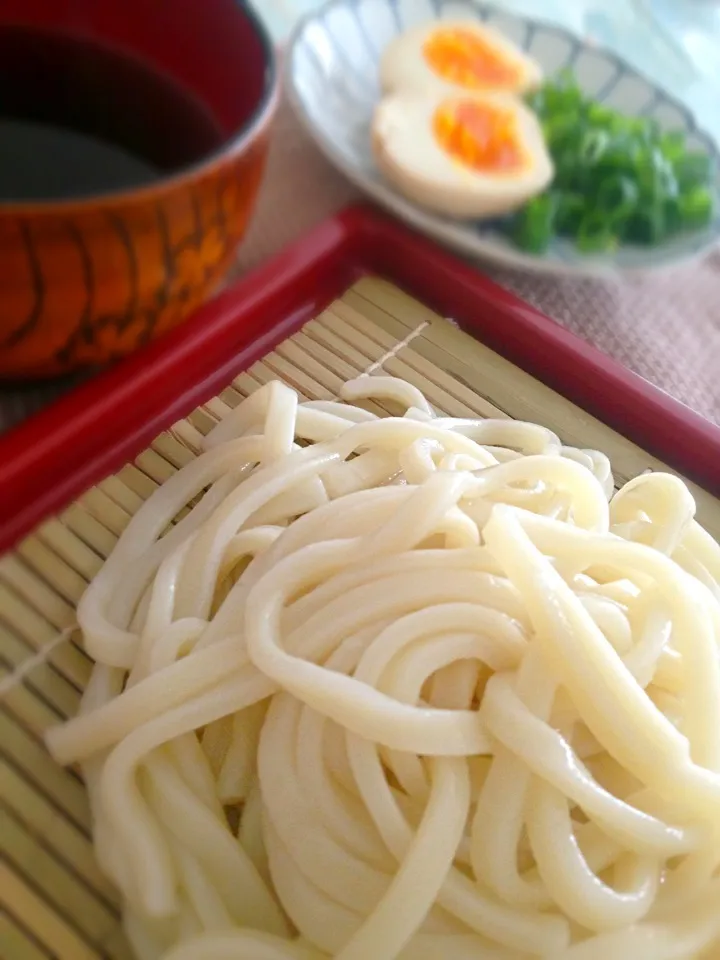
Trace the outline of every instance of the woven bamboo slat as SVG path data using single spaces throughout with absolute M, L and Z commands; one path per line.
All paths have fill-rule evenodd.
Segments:
M 131 956 L 121 932 L 116 894 L 97 868 L 92 851 L 88 803 L 78 774 L 55 766 L 43 749 L 42 734 L 50 726 L 74 714 L 91 665 L 72 629 L 76 602 L 136 510 L 155 488 L 196 455 L 201 437 L 234 406 L 269 380 L 281 378 L 307 399 L 334 399 L 344 381 L 362 373 L 398 375 L 419 387 L 438 411 L 457 416 L 504 416 L 539 422 L 556 431 L 567 444 L 598 449 L 610 455 L 619 484 L 649 469 L 667 469 L 647 453 L 390 284 L 367 277 L 212 399 L 162 435 L 130 464 L 89 491 L 57 517 L 46 522 L 0 562 L 0 957 L 10 960 L 125 960 Z M 716 536 L 720 536 L 720 502 L 693 486 L 700 521 Z

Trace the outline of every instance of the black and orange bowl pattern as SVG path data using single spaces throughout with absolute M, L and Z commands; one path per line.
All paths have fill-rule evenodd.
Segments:
M 232 264 L 253 212 L 264 168 L 272 124 L 279 97 L 279 82 L 272 45 L 256 17 L 242 3 L 234 10 L 243 18 L 229 56 L 246 54 L 242 67 L 252 80 L 241 92 L 247 104 L 238 106 L 237 99 L 222 111 L 245 114 L 245 123 L 215 153 L 194 166 L 137 189 L 92 198 L 19 204 L 0 203 L 0 380 L 38 379 L 103 365 L 128 354 L 171 329 L 198 308 L 216 290 Z M 112 29 L 121 29 L 122 0 L 110 0 L 109 5 L 85 5 L 107 18 L 114 9 L 118 15 Z M 218 70 L 214 79 L 227 102 L 235 93 L 221 86 L 227 75 Z M 42 0 L 24 0 L 45 17 L 51 8 Z M 220 13 L 230 0 L 213 0 L 205 10 L 215 6 Z M 157 0 L 158 7 L 167 7 L 171 0 Z M 214 32 L 207 32 L 205 55 Z M 198 6 L 187 12 L 198 17 Z
M 198 307 L 215 289 L 231 265 L 250 218 L 264 166 L 268 136 L 267 128 L 256 136 L 241 156 L 202 176 L 124 203 L 107 203 L 18 215 L 0 213 L 0 375 L 4 378 L 41 377 L 99 365 L 128 354 L 173 327 Z

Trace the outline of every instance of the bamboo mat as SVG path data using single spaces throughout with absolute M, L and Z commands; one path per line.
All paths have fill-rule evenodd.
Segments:
M 131 960 L 122 934 L 115 892 L 100 873 L 93 856 L 88 803 L 77 773 L 57 767 L 43 750 L 42 735 L 48 727 L 75 714 L 92 665 L 72 631 L 76 603 L 133 514 L 156 487 L 196 455 L 200 438 L 232 407 L 269 380 L 280 379 L 297 389 L 304 399 L 335 399 L 343 382 L 362 373 L 400 376 L 419 387 L 438 411 L 455 416 L 504 416 L 540 422 L 558 433 L 565 443 L 602 450 L 610 456 L 619 484 L 648 469 L 665 469 L 659 462 L 387 282 L 369 278 L 360 281 L 337 302 L 233 382 L 227 389 L 162 435 L 130 465 L 92 489 L 57 518 L 46 522 L 0 563 L 0 952 L 2 960 Z M 720 537 L 720 502 L 695 488 L 701 522 Z

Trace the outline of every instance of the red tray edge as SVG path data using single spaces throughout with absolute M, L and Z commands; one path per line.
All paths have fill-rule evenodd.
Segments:
M 720 428 L 694 412 L 438 246 L 366 205 L 355 205 L 330 218 L 275 257 L 231 286 L 177 330 L 84 384 L 0 438 L 0 554 L 16 544 L 21 537 L 145 449 L 159 433 L 221 390 L 227 383 L 325 307 L 363 274 L 376 273 L 397 284 L 437 311 L 453 319 L 482 342 L 713 493 L 720 493 Z

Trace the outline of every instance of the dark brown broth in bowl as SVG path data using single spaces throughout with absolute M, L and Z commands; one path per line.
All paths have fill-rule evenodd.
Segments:
M 143 185 L 202 160 L 223 144 L 223 132 L 207 106 L 183 84 L 134 55 L 82 37 L 21 26 L 0 26 L 0 201 L 43 201 L 95 195 Z

